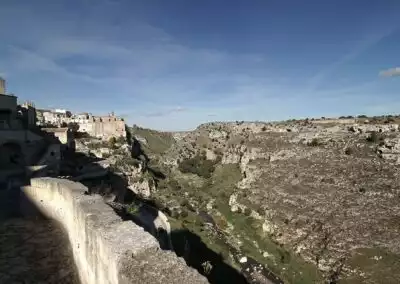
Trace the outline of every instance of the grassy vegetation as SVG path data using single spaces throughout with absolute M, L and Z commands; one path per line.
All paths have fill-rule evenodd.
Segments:
M 154 130 L 143 128 L 135 126 L 129 129 L 133 136 L 139 136 L 147 140 L 147 144 L 142 144 L 144 150 L 148 150 L 149 153 L 156 154 L 162 154 L 171 147 L 174 141 L 173 136 L 169 133 L 156 131 Z
M 161 207 L 174 202 L 182 208 L 181 214 L 171 214 L 169 219 L 173 230 L 185 228 L 198 235 L 209 248 L 222 255 L 226 261 L 234 267 L 239 267 L 230 257 L 231 245 L 206 228 L 204 219 L 198 215 L 197 210 L 205 210 L 206 204 L 213 200 L 213 210 L 209 211 L 220 230 L 226 230 L 227 238 L 240 236 L 242 244 L 241 248 L 245 254 L 264 264 L 283 279 L 285 283 L 323 283 L 322 276 L 314 266 L 305 262 L 292 252 L 286 250 L 272 241 L 270 237 L 263 234 L 261 221 L 252 218 L 249 209 L 241 213 L 232 213 L 228 204 L 230 195 L 237 190 L 236 185 L 241 179 L 242 175 L 238 165 L 234 164 L 221 165 L 220 160 L 214 161 L 207 160 L 203 154 L 198 154 L 194 157 L 179 162 L 179 170 L 164 172 L 168 178 L 158 181 L 157 191 L 153 197 Z M 168 134 L 140 128 L 132 128 L 132 134 L 141 136 L 147 140 L 147 145 L 143 145 L 144 151 L 154 154 L 161 154 L 170 148 L 174 139 Z M 262 255 L 265 250 L 273 257 L 267 258 Z M 228 223 L 233 224 L 233 232 L 229 231 Z M 316 146 L 320 143 L 314 144 L 309 146 Z
M 219 163 L 220 159 L 214 160 L 216 161 L 208 160 L 207 160 L 205 155 L 203 154 L 197 154 L 197 155 L 191 158 L 184 160 L 179 163 L 179 170 L 183 173 L 192 173 L 205 178 L 210 178 L 215 169 L 215 164 Z
M 172 167 L 160 170 L 168 177 L 164 180 L 158 180 L 157 192 L 152 195 L 158 203 L 160 208 L 182 209 L 181 213 L 169 215 L 172 229 L 186 228 L 198 236 L 209 248 L 222 255 L 226 261 L 235 267 L 239 266 L 230 257 L 230 251 L 235 239 L 241 239 L 241 250 L 248 256 L 267 266 L 272 271 L 281 277 L 285 283 L 326 283 L 320 271 L 312 264 L 306 262 L 294 252 L 278 244 L 262 230 L 262 221 L 252 218 L 250 208 L 239 213 L 231 212 L 229 204 L 229 196 L 237 190 L 236 185 L 242 177 L 239 167 L 235 164 L 223 165 L 217 162 L 207 160 L 202 153 L 191 158 L 179 162 L 178 170 Z M 365 277 L 355 276 L 340 280 L 339 283 L 397 283 L 400 278 L 400 258 L 381 249 L 361 249 L 354 252 L 346 264 L 353 268 L 367 273 Z M 156 155 L 161 154 L 168 150 L 174 142 L 171 134 L 154 131 L 141 128 L 133 128 L 131 133 L 142 137 L 147 140 L 147 145 L 143 144 L 144 151 Z M 207 211 L 212 217 L 220 230 L 225 231 L 226 240 L 220 238 L 213 230 L 209 230 L 205 224 L 206 220 L 198 214 L 199 210 Z M 369 133 L 368 138 L 360 137 L 360 141 L 364 142 L 366 148 L 371 148 L 371 144 L 381 142 L 386 135 L 378 132 Z M 192 143 L 195 149 L 210 147 L 208 141 L 199 139 Z M 352 155 L 358 152 L 358 148 L 347 147 L 341 150 L 341 154 Z M 307 145 L 311 147 L 316 147 L 324 145 L 320 139 L 314 138 Z M 238 136 L 237 141 L 233 141 L 234 137 L 230 139 L 235 146 L 241 142 L 242 136 Z M 267 163 L 263 158 L 252 162 L 262 164 Z M 212 201 L 212 209 L 206 210 L 206 205 Z M 245 200 L 240 202 L 251 208 L 251 203 L 246 203 Z M 268 256 L 264 257 L 262 252 L 267 252 Z M 378 260 L 374 260 L 375 256 L 383 258 Z M 280 141 L 278 133 L 275 140 Z M 275 135 L 268 133 L 269 137 Z M 259 135 L 267 135 L 265 132 Z M 357 131 L 353 129 L 349 131 Z
M 241 239 L 243 243 L 242 248 L 245 253 L 255 259 L 259 262 L 264 264 L 272 271 L 281 277 L 284 283 L 296 283 L 300 284 L 311 283 L 324 283 L 323 278 L 321 274 L 314 265 L 308 263 L 303 260 L 293 252 L 287 250 L 271 240 L 268 236 L 263 235 L 260 221 L 254 219 L 244 214 L 239 214 L 231 212 L 229 206 L 225 203 L 220 202 L 218 207 L 227 219 L 227 221 L 234 225 L 234 233 L 242 235 Z M 265 251 L 274 257 L 271 258 L 265 258 L 260 251 Z M 258 249 L 254 243 L 254 240 L 258 245 Z
M 130 214 L 135 215 L 139 212 L 141 206 L 139 204 L 133 203 L 132 203 L 127 209 Z
M 379 283 L 392 284 L 399 283 L 400 275 L 400 256 L 392 253 L 383 248 L 375 247 L 377 248 L 361 248 L 354 251 L 353 250 L 352 257 L 348 259 L 347 264 L 353 269 L 365 272 L 365 276 L 356 275 L 339 281 L 339 283 L 347 284 L 366 283 Z
M 230 195 L 235 192 L 237 183 L 242 177 L 239 167 L 235 164 L 228 164 L 226 165 L 217 165 L 210 178 L 205 180 L 202 184 L 197 184 L 197 186 L 190 185 L 183 177 L 176 176 L 167 183 L 168 198 L 176 198 L 180 200 L 181 205 L 187 208 L 188 202 L 182 202 L 188 198 L 182 195 L 182 191 L 188 192 L 190 200 L 202 201 L 199 209 L 204 208 L 208 201 L 212 199 L 215 201 L 211 215 L 218 226 L 222 230 L 226 230 L 228 222 L 234 225 L 234 232 L 227 232 L 227 235 L 241 235 L 240 240 L 243 242 L 242 249 L 245 254 L 264 264 L 283 279 L 287 283 L 323 283 L 322 276 L 314 265 L 307 263 L 293 253 L 286 250 L 271 240 L 268 236 L 263 235 L 261 222 L 252 218 L 248 212 L 238 213 L 232 213 L 228 204 Z M 204 221 L 192 210 L 186 209 L 185 214 L 172 221 L 173 227 L 178 228 L 185 227 L 199 236 L 210 248 L 224 256 L 225 260 L 235 267 L 238 267 L 229 256 L 230 245 L 224 242 L 215 235 L 204 229 L 203 225 Z M 264 250 L 274 257 L 266 258 L 261 254 Z M 255 240 L 259 247 L 254 244 Z M 172 190 L 171 185 L 176 189 Z M 165 195 L 166 191 L 161 194 Z

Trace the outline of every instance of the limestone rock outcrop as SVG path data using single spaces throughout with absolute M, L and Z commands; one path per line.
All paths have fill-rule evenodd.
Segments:
M 400 164 L 400 137 L 395 137 L 397 138 L 391 138 L 385 139 L 383 143 L 377 149 L 377 151 L 382 158 L 393 162 L 396 164 Z

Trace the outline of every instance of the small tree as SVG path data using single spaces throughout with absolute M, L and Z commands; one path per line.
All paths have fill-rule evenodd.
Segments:
M 244 213 L 246 216 L 250 216 L 252 211 L 251 210 L 251 209 L 246 207 L 244 211 Z
M 188 217 L 188 211 L 186 210 L 182 210 L 180 214 L 181 217 L 184 218 Z
M 115 145 L 117 141 L 115 137 L 111 137 L 110 139 L 109 137 L 108 143 L 110 148 L 115 149 L 116 147 L 116 145 Z
M 68 123 L 67 127 L 73 131 L 73 132 L 77 132 L 79 129 L 79 124 L 75 122 L 71 122 L 69 123 Z
M 366 139 L 367 141 L 372 143 L 376 143 L 379 139 L 378 135 L 376 131 L 372 131 L 368 136 Z
M 320 145 L 321 144 L 317 138 L 313 138 L 308 144 L 310 146 L 315 147 Z
M 347 155 L 351 155 L 353 153 L 353 149 L 349 147 L 348 146 L 345 150 L 345 154 Z

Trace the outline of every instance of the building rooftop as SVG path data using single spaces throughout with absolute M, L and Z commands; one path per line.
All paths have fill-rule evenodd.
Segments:
M 64 127 L 62 128 L 41 128 L 41 130 L 48 132 L 66 132 L 70 129 L 68 127 Z
M 13 97 L 17 98 L 17 96 L 15 96 L 15 95 L 11 93 L 12 94 L 2 94 L 0 93 L 1 96 Z
M 37 112 L 52 112 L 50 110 L 46 109 L 36 109 Z

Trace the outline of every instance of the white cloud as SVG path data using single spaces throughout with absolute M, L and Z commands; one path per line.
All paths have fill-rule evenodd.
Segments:
M 385 70 L 384 70 L 379 73 L 381 77 L 382 76 L 387 77 L 400 76 L 400 67 L 394 67 L 396 68 L 392 68 Z

